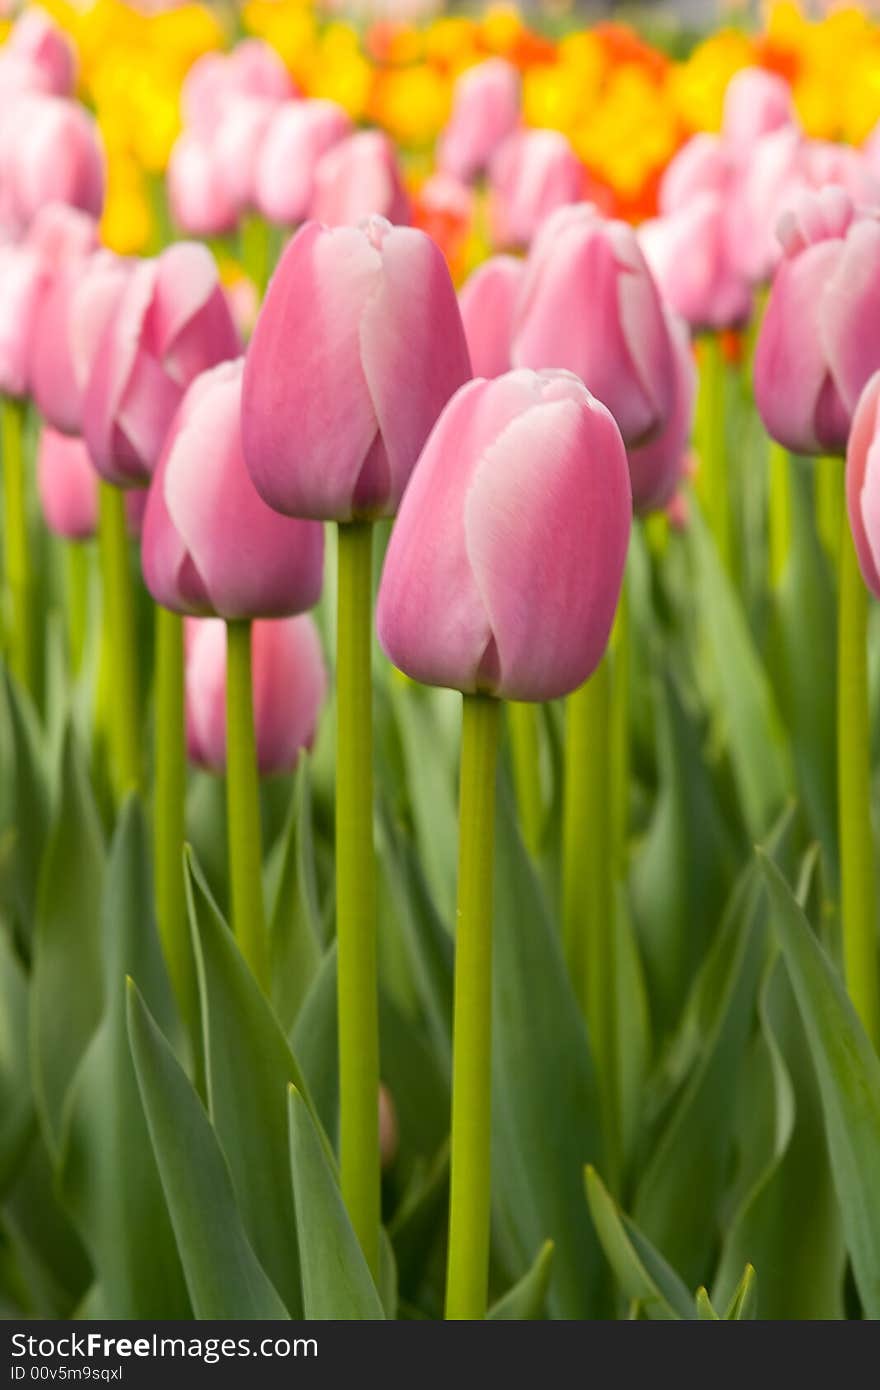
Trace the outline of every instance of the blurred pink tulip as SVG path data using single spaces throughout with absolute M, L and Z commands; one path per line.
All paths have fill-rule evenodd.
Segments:
M 324 153 L 352 132 L 352 122 L 346 111 L 335 102 L 316 99 L 286 102 L 276 107 L 260 149 L 255 176 L 256 203 L 261 213 L 269 220 L 282 226 L 294 226 L 306 218 L 312 198 L 316 166 Z
M 828 187 L 818 193 L 803 193 L 779 224 L 784 256 L 775 278 L 755 353 L 754 378 L 756 404 L 770 435 L 791 450 L 804 453 L 842 453 L 846 447 L 852 416 L 862 390 L 880 363 L 880 220 L 874 215 L 858 215 L 850 197 L 842 188 Z
M 46 13 L 38 7 L 30 7 L 21 14 L 9 35 L 4 51 L 15 58 L 31 65 L 35 71 L 36 87 L 43 92 L 64 97 L 72 95 L 76 78 L 76 55 L 71 41 Z
M 200 375 L 190 386 L 169 432 L 150 490 L 143 530 L 142 561 L 147 586 L 156 602 L 177 612 L 219 616 L 228 620 L 282 616 L 300 612 L 314 605 L 321 593 L 323 557 L 323 529 L 319 524 L 281 516 L 266 505 L 258 495 L 245 468 L 241 443 L 241 398 L 243 363 L 240 358 Z
M 628 457 L 634 509 L 639 515 L 666 507 L 674 497 L 684 474 L 693 424 L 697 382 L 696 366 L 688 330 L 683 320 L 669 315 L 669 327 L 675 362 L 675 377 L 672 407 L 665 426 L 657 437 L 647 444 L 628 450 Z
M 486 170 L 496 147 L 519 125 L 521 104 L 521 82 L 517 70 L 502 58 L 491 58 L 463 72 L 457 79 L 453 91 L 453 106 L 450 120 L 440 138 L 437 161 L 439 168 L 465 181 L 469 181 Z
M 529 129 L 508 136 L 493 156 L 489 170 L 490 199 L 489 210 L 493 241 L 498 248 L 503 249 L 528 246 L 539 226 L 548 215 L 563 205 L 576 203 L 581 199 L 584 183 L 584 170 L 565 136 L 557 130 Z
M 748 321 L 752 307 L 751 288 L 732 253 L 724 195 L 706 192 L 695 195 L 679 210 L 646 222 L 639 228 L 638 237 L 647 262 L 667 303 L 696 330 L 736 327 Z
M 310 217 L 330 227 L 356 224 L 367 217 L 378 215 L 395 224 L 404 225 L 411 220 L 411 209 L 394 147 L 386 135 L 378 131 L 362 131 L 344 138 L 324 153 L 315 167 Z
M 246 461 L 255 485 L 268 504 L 289 515 L 335 520 L 394 514 L 424 441 L 446 401 L 472 373 L 454 289 L 440 250 L 426 234 L 373 217 L 360 227 L 328 229 L 308 222 L 286 248 L 268 290 L 247 355 L 243 402 L 243 436 Z
M 203 245 L 183 242 L 171 245 L 157 259 L 140 262 L 132 272 L 94 350 L 82 400 L 84 435 L 96 466 L 104 477 L 120 486 L 146 485 L 155 467 L 171 420 L 189 383 L 203 371 L 240 353 L 240 343 L 212 255 Z
M 103 207 L 105 174 L 103 153 L 94 119 L 81 106 L 59 97 L 29 94 L 14 99 L 10 111 L 3 116 L 0 134 L 0 224 L 6 224 L 16 235 L 24 232 L 42 207 L 53 202 L 65 203 L 98 217 Z
M 511 369 L 511 347 L 515 310 L 525 275 L 525 262 L 512 256 L 498 255 L 484 262 L 473 272 L 459 293 L 459 304 L 474 376 L 491 378 L 499 376 Z
M 696 134 L 680 148 L 668 164 L 661 179 L 658 196 L 660 214 L 665 216 L 686 209 L 695 197 L 708 193 L 724 196 L 728 192 L 734 168 L 734 161 L 731 153 L 719 136 L 707 133 Z
M 795 126 L 795 116 L 791 88 L 784 78 L 763 68 L 749 67 L 738 71 L 730 80 L 725 93 L 722 132 L 724 140 L 732 145 L 735 150 L 743 152 L 761 137 L 783 128 Z
M 846 462 L 846 495 L 849 520 L 862 574 L 866 585 L 876 597 L 880 597 L 880 370 L 869 380 L 858 402 L 848 443 Z
M 182 86 L 181 99 L 184 125 L 207 138 L 213 137 L 229 102 L 238 97 L 254 97 L 276 102 L 284 101 L 294 95 L 294 86 L 280 57 L 271 46 L 258 39 L 241 41 L 230 54 L 208 53 L 198 58 L 189 69 Z
M 308 614 L 297 617 L 255 621 L 252 630 L 252 676 L 255 730 L 259 770 L 263 776 L 294 770 L 301 750 L 311 747 L 326 694 L 327 678 L 317 627 Z M 185 625 L 185 655 L 186 721 L 188 753 L 192 762 L 214 772 L 224 773 L 226 765 L 226 628 L 222 620 L 189 618 Z
M 806 184 L 811 188 L 819 191 L 827 185 L 834 185 L 843 188 L 857 206 L 876 207 L 880 202 L 880 171 L 872 165 L 864 152 L 851 146 L 825 141 L 810 140 L 804 142 L 801 155 L 801 164 Z
M 72 541 L 85 541 L 96 535 L 98 522 L 98 476 L 84 442 L 79 438 L 63 434 L 44 425 L 41 431 L 37 457 L 37 483 L 43 517 L 49 530 L 60 538 Z M 129 533 L 135 538 L 140 535 L 146 491 L 133 489 L 124 496 Z
M 264 98 L 242 96 L 234 99 L 228 105 L 217 129 L 213 145 L 215 165 L 230 201 L 239 213 L 256 207 L 256 172 L 263 143 L 278 104 Z
M 604 219 L 593 205 L 583 203 L 559 209 L 544 222 L 532 246 L 515 315 L 511 356 L 514 367 L 563 368 L 576 374 L 610 410 L 628 446 L 647 441 L 665 428 L 672 408 L 676 375 L 676 360 L 660 296 L 632 228 L 623 222 Z
M 209 237 L 222 235 L 234 229 L 238 220 L 239 208 L 230 191 L 219 160 L 215 141 L 186 130 L 177 139 L 171 152 L 167 172 L 168 197 L 173 221 L 188 236 Z
M 738 169 L 727 199 L 727 235 L 731 260 L 736 269 L 749 284 L 756 286 L 768 283 L 781 257 L 781 247 L 776 230 L 780 215 L 803 186 L 803 137 L 794 126 L 784 126 L 756 139 Z
M 611 414 L 571 373 L 516 371 L 490 381 L 478 380 L 461 389 L 448 404 L 430 437 L 408 487 L 389 544 L 378 597 L 377 626 L 380 643 L 393 663 L 417 681 L 519 700 L 547 700 L 567 694 L 588 678 L 605 650 L 619 596 L 631 527 L 631 496 L 625 449 Z

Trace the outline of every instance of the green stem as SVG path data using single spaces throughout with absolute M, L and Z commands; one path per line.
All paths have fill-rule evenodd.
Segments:
M 373 784 L 371 652 L 372 557 L 373 525 L 369 520 L 342 524 L 338 528 L 336 807 L 336 855 L 341 1186 L 349 1215 L 373 1275 L 378 1273 L 380 1217 L 380 1179 L 378 1121 L 379 1062 L 375 856 L 373 833 Z
M 838 659 L 838 803 L 841 868 L 841 907 L 845 977 L 852 1002 L 874 1046 L 880 1048 L 880 986 L 877 951 L 877 904 L 870 789 L 870 732 L 867 669 L 867 628 L 868 600 L 845 510 L 840 531 L 839 566 Z
M 81 669 L 84 656 L 88 623 L 89 586 L 90 578 L 90 553 L 87 543 L 72 541 L 65 546 L 68 635 L 68 646 L 71 671 L 75 677 Z
M 769 458 L 768 535 L 770 585 L 775 591 L 781 583 L 791 550 L 792 538 L 792 497 L 791 460 L 788 452 L 783 446 L 771 440 Z
M 492 932 L 496 764 L 500 705 L 492 696 L 464 696 L 459 817 L 459 855 L 455 974 L 452 1100 L 450 1217 L 446 1302 L 446 1319 L 483 1320 L 487 1306 L 490 1234 Z
M 226 724 L 227 812 L 233 929 L 243 955 L 264 991 L 269 988 L 269 961 L 262 878 L 262 858 L 259 783 L 253 705 L 251 642 L 251 623 L 247 621 L 227 622 Z
M 532 703 L 510 703 L 507 707 L 508 724 L 511 741 L 514 781 L 523 839 L 529 852 L 535 857 L 539 853 L 543 818 L 540 766 L 539 709 Z
M 610 657 L 607 653 L 589 681 L 568 698 L 563 817 L 563 941 L 570 974 L 586 1017 L 600 1086 L 607 1151 L 606 1166 L 613 1184 L 618 1165 L 615 868 L 615 825 L 613 789 L 612 676 Z
M 842 465 L 840 459 L 834 456 L 824 456 L 817 460 L 815 472 L 815 491 L 817 530 L 826 550 L 834 564 L 838 562 L 843 524 L 845 520 L 845 506 L 841 481 Z
M 4 491 L 4 544 L 7 597 L 10 608 L 10 653 L 12 670 L 24 688 L 34 693 L 36 677 L 36 640 L 34 606 L 35 580 L 31 555 L 24 445 L 26 406 L 22 400 L 3 397 L 0 401 L 0 425 L 2 429 L 2 452 Z
M 625 873 L 628 839 L 630 769 L 629 716 L 629 693 L 631 657 L 629 584 L 625 575 L 621 591 L 612 638 L 613 677 L 611 699 L 612 804 L 614 817 L 614 862 L 617 873 Z
M 142 783 L 142 734 L 139 709 L 135 608 L 124 498 L 123 492 L 102 480 L 99 485 L 99 543 L 104 611 L 104 646 L 102 655 L 105 671 L 106 707 L 114 789 L 119 802 L 130 789 L 140 790 Z
M 719 335 L 713 334 L 703 340 L 700 361 L 700 393 L 698 406 L 700 455 L 701 467 L 698 481 L 707 517 L 721 560 L 728 572 L 732 571 L 733 545 L 730 482 L 725 433 L 725 387 L 726 369 Z
M 186 760 L 184 685 L 183 621 L 179 615 L 156 605 L 156 631 L 155 704 L 156 715 L 155 742 L 154 841 L 157 923 L 170 979 L 192 1043 L 197 1072 L 202 1050 L 196 969 L 187 921 L 183 865 L 185 830 Z
M 272 230 L 267 220 L 257 213 L 245 214 L 240 226 L 240 256 L 246 272 L 255 285 L 261 300 L 265 293 L 272 271 Z

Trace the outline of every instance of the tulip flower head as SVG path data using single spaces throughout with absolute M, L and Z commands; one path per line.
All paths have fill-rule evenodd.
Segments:
M 846 495 L 849 520 L 861 571 L 866 585 L 875 597 L 880 597 L 880 370 L 872 376 L 859 399 L 847 448 L 846 469 Z
M 659 294 L 632 228 L 621 222 L 604 219 L 593 205 L 583 203 L 558 210 L 544 223 L 528 257 L 523 286 L 515 314 L 511 357 L 515 366 L 564 368 L 579 376 L 591 392 L 610 408 L 628 446 L 648 441 L 665 427 L 672 407 L 676 366 L 667 320 Z
M 44 425 L 41 431 L 37 455 L 37 482 L 41 509 L 47 528 L 61 539 L 76 542 L 86 541 L 95 536 L 98 526 L 98 494 L 99 478 L 84 442 L 77 437 L 64 434 Z M 134 538 L 140 537 L 146 492 L 140 489 L 127 492 L 125 496 L 126 517 L 129 534 Z
M 271 46 L 257 39 L 249 39 L 240 43 L 229 54 L 207 53 L 198 58 L 188 71 L 182 86 L 181 101 L 185 127 L 207 138 L 212 137 L 229 103 L 240 97 L 250 97 L 276 102 L 287 100 L 295 94 L 293 84 L 279 56 Z
M 229 621 L 296 614 L 314 605 L 321 593 L 324 529 L 316 523 L 281 516 L 267 506 L 257 494 L 245 468 L 241 444 L 241 396 L 243 361 L 225 363 L 201 375 L 189 387 L 168 435 L 149 494 L 143 532 L 142 557 L 146 585 L 157 602 L 174 611 L 198 615 L 216 615 Z
M 234 229 L 238 220 L 239 208 L 226 179 L 215 140 L 191 131 L 183 131 L 171 151 L 167 172 L 167 189 L 172 217 L 177 227 L 189 236 L 206 237 L 222 235 Z
M 639 515 L 666 507 L 675 495 L 683 476 L 687 474 L 689 447 L 693 424 L 697 382 L 696 366 L 689 332 L 683 320 L 669 314 L 669 327 L 675 362 L 674 385 L 672 405 L 665 425 L 657 437 L 648 443 L 628 450 L 628 456 L 634 509 Z
M 14 25 L 4 49 L 5 53 L 30 66 L 33 71 L 33 89 L 65 98 L 72 95 L 76 78 L 76 54 L 70 40 L 43 10 L 33 7 L 23 11 Z
M 245 458 L 256 487 L 269 505 L 289 515 L 339 521 L 393 515 L 423 444 L 448 398 L 472 373 L 455 293 L 442 254 L 429 237 L 415 229 L 394 227 L 376 216 L 357 228 L 327 228 L 308 222 L 287 246 L 271 282 L 246 357 L 242 422 Z
M 255 176 L 256 203 L 264 217 L 278 225 L 294 226 L 306 218 L 313 197 L 316 168 L 323 155 L 352 132 L 352 122 L 346 111 L 335 102 L 317 99 L 285 102 L 275 108 L 259 152 Z
M 518 71 L 502 58 L 491 58 L 465 71 L 456 81 L 453 97 L 453 109 L 449 123 L 441 136 L 438 151 L 438 164 L 441 169 L 464 181 L 468 181 L 485 172 L 496 148 L 520 124 L 521 84 Z
M 0 133 L 0 222 L 19 235 L 27 229 L 41 208 L 51 203 L 65 203 L 98 218 L 103 208 L 105 180 L 105 159 L 94 120 L 81 106 L 64 98 L 37 94 L 27 94 L 13 100 L 11 111 L 4 113 Z
M 725 91 L 722 131 L 724 139 L 736 149 L 744 151 L 762 137 L 783 128 L 795 127 L 796 122 L 791 89 L 787 81 L 777 74 L 761 68 L 750 67 L 741 70 L 732 77 Z
M 394 664 L 417 681 L 517 700 L 546 700 L 567 694 L 589 677 L 605 651 L 621 586 L 631 525 L 631 492 L 624 444 L 611 414 L 570 372 L 519 370 L 489 381 L 479 379 L 462 388 L 447 405 L 428 441 L 410 482 L 389 544 L 378 597 L 377 628 L 381 645 Z
M 490 219 L 494 244 L 499 250 L 528 246 L 541 223 L 556 209 L 580 201 L 584 184 L 584 170 L 565 136 L 557 130 L 530 129 L 511 134 L 499 147 L 492 160 L 489 173 L 490 197 Z
M 386 135 L 378 131 L 360 131 L 336 143 L 320 158 L 315 168 L 309 217 L 330 226 L 354 225 L 364 219 L 376 215 L 398 225 L 405 225 L 411 221 L 411 209 L 394 147 Z
M 810 453 L 844 453 L 855 407 L 866 382 L 880 366 L 880 220 L 874 215 L 858 215 L 850 197 L 842 188 L 829 187 L 818 193 L 803 193 L 780 221 L 779 232 L 784 254 L 772 288 L 755 355 L 754 378 L 756 403 L 770 436 L 795 452 Z
M 255 621 L 252 628 L 252 670 L 254 721 L 258 766 L 262 776 L 294 770 L 301 751 L 311 747 L 328 686 L 318 631 L 310 615 Z M 185 626 L 185 671 L 187 747 L 191 762 L 220 774 L 226 770 L 226 625 L 218 619 L 189 619 Z
M 511 369 L 511 346 L 515 313 L 525 274 L 525 262 L 513 256 L 500 255 L 483 262 L 471 275 L 459 293 L 459 303 L 474 375 L 489 378 L 501 375 Z

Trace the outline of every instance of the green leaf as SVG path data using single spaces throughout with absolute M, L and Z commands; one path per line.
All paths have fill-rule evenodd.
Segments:
M 325 954 L 292 1031 L 291 1044 L 308 1084 L 308 1092 L 325 1132 L 335 1146 L 338 1128 L 338 1104 L 336 947 L 335 942 Z
M 770 898 L 773 921 L 776 928 L 807 1037 L 821 1095 L 834 1180 L 853 1272 L 867 1318 L 880 1318 L 880 1062 L 860 1023 L 836 972 L 820 946 L 779 870 L 765 854 L 759 852 L 759 861 Z
M 602 1151 L 595 1077 L 585 1029 L 562 958 L 558 934 L 550 920 L 535 869 L 519 837 L 510 789 L 503 781 L 499 785 L 496 862 L 493 1024 L 493 1193 L 511 1248 L 509 1264 L 522 1269 L 546 1238 L 554 1240 L 554 1278 L 549 1297 L 551 1315 L 570 1319 L 600 1315 L 604 1264 L 582 1198 L 580 1182 L 584 1164 L 600 1159 Z
M 103 905 L 105 1011 L 68 1093 L 59 1165 L 59 1190 L 91 1257 L 101 1288 L 105 1318 L 190 1318 L 191 1309 L 140 1098 L 128 1044 L 126 1020 L 125 978 L 134 975 L 158 1017 L 170 1020 L 174 1015 L 153 913 L 151 870 L 146 827 L 138 802 L 132 797 L 124 806 L 110 852 Z
M 725 1320 L 749 1320 L 754 1318 L 757 1301 L 756 1271 L 751 1264 L 747 1264 L 739 1284 L 734 1292 L 725 1314 Z
M 690 1320 L 694 1318 L 694 1302 L 687 1288 L 673 1269 L 641 1232 L 634 1222 L 622 1212 L 610 1195 L 593 1167 L 588 1165 L 585 1176 L 587 1197 L 589 1208 L 600 1242 L 622 1292 L 627 1299 L 636 1302 L 647 1318 L 659 1320 Z
M 308 1107 L 295 1086 L 289 1087 L 289 1117 L 290 1151 L 302 1278 L 304 1315 L 307 1320 L 382 1320 L 386 1314 L 345 1209 L 335 1175 Z
M 40 744 L 38 726 L 32 709 L 8 674 L 3 679 L 3 705 L 8 723 L 8 738 L 3 738 L 3 748 L 9 750 L 9 765 L 4 768 L 4 785 L 11 793 L 9 802 L 3 804 L 4 819 L 14 836 L 10 891 L 16 924 L 25 941 L 29 941 L 35 916 L 40 868 L 50 829 L 51 816 L 48 771 Z
M 297 770 L 294 794 L 284 835 L 280 875 L 270 919 L 270 941 L 274 1006 L 283 1030 L 289 1032 L 318 969 L 321 957 L 321 921 L 314 854 L 309 761 L 302 754 Z
M 454 908 L 457 858 L 457 795 L 458 717 L 459 697 L 451 692 L 424 688 L 395 675 L 389 685 L 393 707 L 403 749 L 407 784 L 420 859 L 433 897 L 445 921 L 451 921 Z M 448 718 L 454 710 L 454 721 Z
M 151 1139 L 195 1317 L 201 1320 L 247 1320 L 287 1319 L 287 1310 L 254 1253 L 236 1204 L 231 1178 L 223 1153 L 200 1101 L 144 1003 L 134 983 L 129 980 L 127 1004 L 129 1040 Z
M 79 1302 L 92 1277 L 88 1259 L 76 1232 L 55 1196 L 55 1175 L 40 1130 L 34 1130 L 27 1152 L 3 1201 L 1 1249 L 5 1247 L 13 1252 L 20 1291 L 20 1302 L 26 1316 L 45 1318 L 67 1317 Z
M 694 504 L 689 534 L 694 570 L 694 594 L 700 607 L 701 623 L 717 683 L 717 711 L 724 724 L 745 823 L 753 839 L 764 837 L 792 789 L 790 754 L 785 731 L 734 586 L 724 570 L 698 507 Z
M 101 1017 L 103 997 L 100 917 L 105 853 L 98 813 L 70 732 L 64 744 L 60 804 L 47 848 L 41 876 L 34 948 L 31 1011 L 31 1049 L 35 1098 L 51 1151 L 60 1141 L 62 1110 L 68 1086 Z
M 695 1302 L 698 1320 L 721 1320 L 718 1314 L 713 1307 L 707 1291 L 704 1286 L 700 1286 L 697 1290 L 695 1297 Z
M 5 930 L 0 929 L 0 1195 L 5 1193 L 25 1155 L 34 1124 L 34 1110 L 30 1086 L 30 1064 L 28 1044 L 28 988 L 26 975 Z
M 489 1310 L 487 1317 L 491 1320 L 540 1320 L 545 1316 L 544 1307 L 551 1277 L 554 1247 L 553 1242 L 548 1240 L 541 1247 L 532 1265 L 518 1282 Z
M 294 1318 L 301 1316 L 300 1276 L 293 1195 L 291 1190 L 286 1093 L 291 1082 L 304 1089 L 304 1080 L 279 1024 L 188 854 L 187 859 L 187 897 L 198 971 L 207 1075 L 209 1111 L 214 1129 L 227 1161 L 241 1218 L 255 1252 Z

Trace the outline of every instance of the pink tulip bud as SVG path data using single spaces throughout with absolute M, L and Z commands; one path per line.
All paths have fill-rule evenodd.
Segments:
M 676 372 L 675 357 L 661 299 L 632 228 L 622 222 L 604 219 L 592 205 L 583 203 L 557 210 L 544 223 L 533 244 L 515 317 L 512 353 L 514 366 L 564 368 L 578 375 L 590 391 L 610 409 L 628 446 L 645 442 L 665 428 L 672 406 Z
M 240 212 L 256 207 L 255 177 L 261 149 L 277 106 L 276 102 L 256 97 L 238 97 L 230 102 L 218 127 L 214 143 L 215 164 L 232 205 Z
M 0 218 L 16 232 L 23 233 L 44 205 L 54 202 L 66 203 L 97 217 L 101 214 L 104 196 L 104 159 L 94 119 L 80 105 L 59 97 L 31 94 L 15 98 L 10 112 L 3 117 L 0 135 Z
M 691 138 L 673 157 L 663 173 L 658 194 L 660 213 L 665 216 L 680 211 L 688 206 L 696 196 L 707 193 L 727 195 L 734 168 L 733 155 L 718 136 L 706 133 L 699 133 Z
M 470 375 L 468 352 L 454 291 L 442 254 L 428 235 L 411 228 L 395 228 L 382 218 L 370 218 L 361 227 L 329 229 L 307 222 L 286 248 L 270 285 L 246 359 L 242 422 L 245 458 L 256 487 L 269 505 L 288 515 L 337 520 L 394 514 L 426 437 L 447 400 Z
M 880 597 L 880 370 L 872 376 L 861 395 L 855 413 L 847 449 L 846 466 L 846 495 L 849 520 L 862 574 L 866 585 L 876 597 Z
M 641 515 L 667 506 L 675 494 L 684 472 L 693 423 L 697 381 L 696 368 L 688 329 L 684 322 L 670 314 L 669 324 L 675 367 L 672 407 L 665 426 L 657 437 L 649 443 L 629 450 L 628 455 L 634 510 Z
M 295 767 L 301 750 L 312 745 L 327 686 L 326 672 L 317 629 L 310 616 L 256 621 L 252 629 L 252 674 L 255 730 L 259 771 L 264 775 L 287 772 Z M 186 716 L 188 755 L 193 762 L 217 773 L 226 771 L 226 628 L 222 620 L 188 618 L 185 627 L 185 652 Z
M 48 529 L 63 540 L 85 541 L 96 535 L 98 520 L 98 476 L 83 440 L 44 426 L 41 432 L 37 458 L 37 482 L 42 512 Z M 127 492 L 125 498 L 128 532 L 135 538 L 140 536 L 146 491 L 140 489 Z
M 216 141 L 186 130 L 177 140 L 171 152 L 167 172 L 167 185 L 171 215 L 176 225 L 186 234 L 195 237 L 209 237 L 222 235 L 234 229 L 238 219 L 239 209 L 231 193 L 217 154 Z
M 490 381 L 478 380 L 461 389 L 444 410 L 415 469 L 390 540 L 378 597 L 377 624 L 380 643 L 392 662 L 417 681 L 519 700 L 546 700 L 567 694 L 592 673 L 606 648 L 622 580 L 631 525 L 631 493 L 624 445 L 610 412 L 569 372 L 520 370 Z
M 490 218 L 494 243 L 501 249 L 527 246 L 544 219 L 559 207 L 580 201 L 584 184 L 583 167 L 563 134 L 556 130 L 530 129 L 509 135 L 494 154 L 490 167 Z
M 84 434 L 95 465 L 104 477 L 122 487 L 147 484 L 155 467 L 171 420 L 189 383 L 204 370 L 238 355 L 241 347 L 212 255 L 198 243 L 175 243 L 155 259 L 139 263 L 130 276 L 97 344 L 83 395 Z
M 474 271 L 459 293 L 459 304 L 474 375 L 489 378 L 500 376 L 511 369 L 511 348 L 515 310 L 525 275 L 525 262 L 512 256 L 500 255 L 488 259 Z
M 737 172 L 727 196 L 727 232 L 732 264 L 749 285 L 758 286 L 769 281 L 781 257 L 781 247 L 776 231 L 780 215 L 804 185 L 803 160 L 803 137 L 794 126 L 782 126 L 777 130 L 757 138 L 750 147 Z
M 438 154 L 438 167 L 467 182 L 485 171 L 496 148 L 517 127 L 520 118 L 521 86 L 518 71 L 502 58 L 492 58 L 465 71 L 455 83 L 451 118 L 440 139 Z
M 876 207 L 880 202 L 880 171 L 873 166 L 864 152 L 851 146 L 823 141 L 810 140 L 802 142 L 801 161 L 804 179 L 808 187 L 818 191 L 830 184 L 844 189 L 857 206 Z
M 346 111 L 334 102 L 316 99 L 303 101 L 288 101 L 276 107 L 260 149 L 255 178 L 256 203 L 263 216 L 276 224 L 294 226 L 306 218 L 312 199 L 316 167 L 324 153 L 351 133 L 352 123 Z
M 184 80 L 181 97 L 184 125 L 208 138 L 213 136 L 229 102 L 238 97 L 255 97 L 277 102 L 283 101 L 295 95 L 293 84 L 277 52 L 267 44 L 256 39 L 242 41 L 229 55 L 214 53 L 204 54 L 193 63 Z
M 638 237 L 646 259 L 667 304 L 696 330 L 739 327 L 749 319 L 752 306 L 751 287 L 737 264 L 732 251 L 725 205 L 722 195 L 707 192 L 694 196 L 681 210 L 646 222 L 639 229 Z
M 880 220 L 875 216 L 858 216 L 850 198 L 841 188 L 829 187 L 818 193 L 802 194 L 780 222 L 779 233 L 785 253 L 772 288 L 755 355 L 754 380 L 756 403 L 769 434 L 792 451 L 807 453 L 842 453 L 846 447 L 852 416 L 864 385 L 880 365 Z
M 242 455 L 240 418 L 243 361 L 224 363 L 197 378 L 189 388 L 169 432 L 150 491 L 143 532 L 142 561 L 147 586 L 157 603 L 178 612 L 219 616 L 229 620 L 288 615 L 306 610 L 317 602 L 322 584 L 323 529 L 319 524 L 281 516 L 262 501 L 249 478 Z
M 361 131 L 338 142 L 320 158 L 315 168 L 310 217 L 330 227 L 356 224 L 367 217 L 378 215 L 395 224 L 404 225 L 411 220 L 411 209 L 394 148 L 387 136 L 377 131 Z
M 29 8 L 22 13 L 9 36 L 5 51 L 16 58 L 32 65 L 36 76 L 36 88 L 44 92 L 64 97 L 72 95 L 76 76 L 76 55 L 70 40 L 45 12 L 37 8 Z
M 780 75 L 760 68 L 750 67 L 738 71 L 730 81 L 725 93 L 722 133 L 725 140 L 738 151 L 744 150 L 761 137 L 782 128 L 795 126 L 795 119 L 791 88 Z

